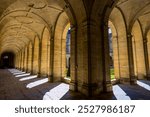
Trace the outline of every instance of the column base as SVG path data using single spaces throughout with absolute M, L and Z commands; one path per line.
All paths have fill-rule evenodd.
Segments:
M 23 67 L 22 71 L 25 72 L 25 69 Z
M 29 73 L 27 68 L 25 71 L 27 73 Z
M 25 68 L 22 70 L 25 70 L 23 71 L 27 73 L 27 71 Z
M 136 77 L 133 77 L 129 78 L 120 78 L 120 83 L 123 84 L 132 84 L 130 85 L 134 84 L 137 84 L 137 80 Z
M 135 76 L 131 77 L 130 83 L 131 85 L 134 84 L 132 85 L 137 84 L 137 78 L 138 77 Z
M 41 78 L 41 74 L 39 73 L 37 73 L 37 77 L 40 78 Z
M 30 71 L 31 75 L 34 75 L 33 71 Z
M 120 83 L 120 79 L 116 78 L 118 79 L 111 80 L 112 85 L 115 85 Z
M 55 77 L 53 76 L 52 78 L 53 82 L 62 82 L 62 79 L 61 81 L 62 77 Z
M 27 70 L 27 73 L 31 73 L 31 71 L 29 70 Z
M 53 75 L 48 75 L 49 82 L 53 83 Z
M 38 73 L 38 77 L 41 78 L 48 78 L 48 75 L 46 74 Z
M 145 79 L 150 80 L 150 75 L 149 73 L 146 77 L 145 75 Z
M 31 75 L 37 75 L 38 78 L 38 73 L 34 71 L 31 71 Z
M 71 82 L 70 85 L 70 90 L 77 91 L 78 91 L 83 94 L 89 97 L 99 95 L 103 90 L 102 84 L 100 83 L 101 84 L 92 83 L 94 84 L 80 83 L 79 82 L 77 83 Z
M 78 90 L 77 82 L 71 81 L 69 85 L 69 89 L 72 91 L 73 91 L 77 92 Z
M 106 84 L 106 88 L 105 92 L 112 92 L 112 85 L 111 81 L 107 81 Z

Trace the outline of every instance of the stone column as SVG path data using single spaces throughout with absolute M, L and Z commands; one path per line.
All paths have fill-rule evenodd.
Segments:
M 114 70 L 115 78 L 118 82 L 119 81 L 121 76 L 120 75 L 120 61 L 119 57 L 120 59 L 119 55 L 120 53 L 119 49 L 118 36 L 113 36 L 112 39 L 113 52 L 114 62 Z
M 51 75 L 51 61 L 50 63 L 51 59 L 50 61 L 51 55 L 51 50 L 50 52 L 51 45 L 50 47 L 51 43 L 49 38 L 47 46 L 47 55 L 48 65 L 47 63 L 48 69 L 47 67 L 48 74 L 48 78 L 50 82 L 52 82 L 51 78 L 52 80 Z
M 27 47 L 27 55 L 26 68 L 26 72 L 28 72 L 28 68 L 29 56 L 29 44 Z
M 21 70 L 24 71 L 24 50 L 22 50 L 21 54 L 22 52 L 22 59 L 21 66 Z
M 50 41 L 49 45 L 50 43 L 49 47 L 50 45 L 49 50 L 50 53 L 48 54 L 50 54 L 49 59 L 50 63 L 49 61 L 49 72 L 48 77 L 50 82 L 53 82 L 53 66 L 54 62 L 53 64 L 54 60 L 54 38 L 52 33 L 51 36 Z
M 22 54 L 20 50 L 19 55 L 19 59 L 20 57 L 19 62 L 20 60 L 19 65 L 19 70 L 21 70 L 22 57 Z
M 93 21 L 85 21 L 85 22 L 78 26 L 73 35 L 73 31 L 72 29 L 71 36 L 77 36 L 77 38 L 75 38 L 71 37 L 71 78 L 70 89 L 75 91 L 76 87 L 78 91 L 88 96 L 91 96 L 98 95 L 103 91 L 110 91 L 112 90 L 112 86 L 110 80 L 109 58 L 109 54 L 108 37 L 106 40 L 106 37 L 102 38 L 102 33 L 103 35 L 101 28 L 96 25 L 100 25 Z
M 18 66 L 18 56 L 17 58 L 18 54 L 18 52 L 15 57 L 15 66 L 14 66 L 17 70 Z
M 42 60 L 41 62 L 42 52 L 42 44 L 40 39 L 39 43 L 38 54 L 38 73 L 37 73 L 39 78 L 40 76 L 41 78 L 41 64 Z
M 34 61 L 33 63 L 34 59 L 34 44 L 32 44 L 31 53 L 31 74 L 33 75 L 34 74 L 33 69 L 33 65 Z
M 71 26 L 71 41 L 70 39 L 71 43 L 71 56 L 70 60 L 71 66 L 70 71 L 71 75 L 70 73 L 71 79 L 70 86 L 70 90 L 77 91 L 77 66 L 78 68 L 77 63 L 77 27 L 75 26 Z
M 110 75 L 110 59 L 109 50 L 109 46 L 108 31 L 108 24 L 106 23 L 102 23 L 102 37 L 101 35 L 102 39 L 102 44 L 101 42 L 102 46 L 102 56 L 103 54 L 102 60 L 103 66 L 100 67 L 103 69 L 103 91 L 106 92 L 111 92 L 112 90 L 112 85 Z
M 18 52 L 16 57 L 17 63 L 17 69 L 19 69 L 19 64 L 20 60 L 19 56 L 19 52 Z
M 26 55 L 25 49 L 23 49 L 23 71 L 25 71 L 25 62 L 26 58 L 25 53 Z
M 123 79 L 125 80 L 121 82 L 128 83 L 129 82 L 131 84 L 136 84 L 136 78 L 134 72 L 134 64 L 133 55 L 132 42 L 132 36 L 130 32 L 127 36 L 127 40 L 128 50 L 129 64 L 129 71 L 130 79 L 126 78 L 128 79 Z
M 47 28 L 44 28 L 42 35 L 43 34 L 41 37 L 41 51 L 40 49 L 41 53 L 41 71 L 40 69 L 41 73 L 42 78 L 43 77 L 47 77 L 48 75 L 48 65 L 49 67 L 48 62 L 49 64 L 48 58 L 48 54 L 51 54 L 49 53 L 48 52 L 48 42 L 50 41 L 48 41 L 50 37 L 49 34 L 49 32 Z
M 146 37 L 143 41 L 144 46 L 144 50 L 145 60 L 146 74 L 146 79 L 150 79 L 150 73 L 149 68 L 150 70 L 149 65 L 149 58 L 148 53 L 148 49 L 147 45 L 148 47 L 148 42 Z
M 27 65 L 27 47 L 25 47 L 25 51 L 24 62 L 24 70 L 26 73 Z
M 33 74 L 38 74 L 39 76 L 39 60 L 40 62 L 39 53 L 39 39 L 37 36 L 34 41 L 34 45 L 33 48 L 34 46 L 33 59 Z
M 91 96 L 93 92 L 92 93 L 93 85 L 95 84 L 92 84 L 91 79 L 91 74 L 92 70 L 90 69 L 91 67 L 90 59 L 91 55 L 90 57 L 91 51 L 90 53 L 91 49 L 90 45 L 89 28 L 90 26 L 86 20 L 85 22 L 84 22 L 79 26 L 78 27 L 76 35 L 77 36 L 76 40 L 77 50 L 76 54 L 77 58 L 77 63 L 75 67 L 76 70 L 77 68 L 77 81 L 78 91 L 83 93 L 84 94 L 88 96 Z M 73 45 L 71 42 L 71 46 Z M 71 59 L 71 63 L 72 65 L 72 61 Z M 72 55 L 71 58 L 72 60 Z M 71 70 L 72 72 L 72 67 Z

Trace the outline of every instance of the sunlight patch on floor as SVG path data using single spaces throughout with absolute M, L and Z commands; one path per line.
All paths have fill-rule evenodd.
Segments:
M 149 85 L 137 80 L 137 84 L 142 87 L 150 91 L 150 86 Z
M 41 80 L 40 80 L 30 83 L 25 87 L 27 88 L 32 88 L 40 85 L 48 82 L 48 78 L 46 78 Z
M 27 73 L 25 74 L 18 75 L 14 76 L 18 78 L 19 77 L 29 76 L 30 74 L 31 73 Z
M 67 84 L 61 83 L 61 84 L 52 89 L 48 92 L 46 92 L 43 98 L 43 100 L 60 100 L 69 90 L 69 85 Z
M 26 77 L 19 79 L 19 81 L 24 81 L 37 78 L 37 75 L 32 76 Z
M 13 73 L 13 75 L 21 75 L 27 73 L 25 72 L 15 72 L 17 73 Z
M 129 96 L 127 96 L 127 95 L 118 85 L 114 85 L 113 88 L 113 92 L 117 100 L 131 100 Z
M 16 69 L 7 69 L 14 75 L 18 75 L 25 74 L 27 72 L 23 72 Z

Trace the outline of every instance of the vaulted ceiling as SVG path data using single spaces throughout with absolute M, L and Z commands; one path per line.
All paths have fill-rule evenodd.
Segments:
M 91 11 L 89 10 L 92 9 L 95 11 L 90 13 L 96 13 L 102 9 L 106 4 L 109 1 L 110 1 L 110 7 L 114 2 L 111 0 L 104 0 L 106 1 L 100 0 L 95 0 L 95 4 L 90 1 L 92 0 L 0 0 L 0 50 L 1 52 L 10 51 L 16 53 L 27 46 L 29 43 L 33 41 L 35 37 L 39 38 L 40 39 L 42 35 L 42 31 L 43 31 L 45 27 L 51 32 L 56 24 L 58 19 L 62 14 L 66 19 L 66 24 L 71 21 L 71 24 L 75 24 L 75 23 L 79 24 L 83 22 L 87 17 L 87 13 Z M 143 30 L 145 31 L 149 29 L 150 25 L 150 17 L 149 19 L 150 13 L 150 0 L 119 0 L 116 6 L 124 15 L 125 20 L 128 27 L 131 27 L 135 21 L 135 20 L 139 20 L 141 22 Z M 91 6 L 91 4 L 93 4 L 93 9 Z
M 56 23 L 57 19 L 64 11 L 63 7 L 65 7 L 65 5 L 62 1 L 62 3 L 59 3 L 63 6 L 59 6 L 58 1 L 56 5 L 56 0 L 49 0 L 48 2 L 45 0 L 1 0 L 0 3 L 0 11 L 1 15 L 0 20 L 0 41 L 1 51 L 11 51 L 15 53 L 16 53 L 22 49 L 30 43 L 28 42 L 33 42 L 33 41 L 36 36 L 39 40 L 41 38 L 42 34 L 43 31 L 45 27 L 50 31 L 51 30 L 50 28 Z M 62 14 L 65 15 L 67 14 Z
M 119 0 L 116 6 L 116 8 L 118 8 L 122 14 L 124 18 L 125 22 L 127 26 L 128 30 L 132 30 L 132 26 L 133 26 L 136 20 L 138 20 L 141 24 L 143 31 L 144 32 L 149 28 L 150 24 L 150 0 Z

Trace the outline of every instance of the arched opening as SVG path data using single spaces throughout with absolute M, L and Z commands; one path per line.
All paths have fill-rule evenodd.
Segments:
M 32 70 L 32 63 L 33 55 L 32 57 L 33 51 L 32 42 L 30 42 L 28 46 L 28 61 L 27 72 L 31 72 Z
M 6 52 L 2 53 L 0 60 L 0 67 L 3 68 L 14 68 L 15 66 L 15 62 L 14 64 L 15 60 L 14 62 L 15 58 L 15 54 L 11 52 Z
M 108 30 L 109 34 L 108 33 L 109 41 L 110 55 L 111 56 L 110 61 L 110 71 L 111 79 L 112 83 L 115 82 L 120 79 L 120 74 L 119 59 L 119 50 L 118 39 L 116 27 L 114 25 L 110 20 L 108 25 L 109 27 L 109 32 Z
M 71 54 L 70 56 L 71 52 L 71 42 L 70 44 L 71 40 L 71 31 L 70 24 L 68 24 L 65 28 L 63 33 L 62 46 L 62 67 L 64 72 L 63 75 L 65 79 L 66 80 L 70 80 L 70 58 Z
M 66 76 L 69 77 L 70 77 L 70 41 L 71 37 L 70 34 L 71 36 L 70 28 L 69 28 L 67 33 L 66 40 L 66 64 L 67 72 Z
M 24 71 L 27 71 L 27 67 L 28 59 L 28 49 L 29 48 L 25 47 L 25 54 L 24 58 L 25 56 L 24 61 Z
M 49 55 L 50 55 L 49 51 L 50 43 L 49 38 L 50 40 L 50 35 L 48 30 L 46 27 L 43 31 L 41 43 L 41 68 L 40 73 L 41 71 L 41 76 L 44 77 L 48 76 L 48 71 L 49 69 L 48 68 L 50 67 L 49 64 L 50 66 L 49 61 Z
M 64 13 L 60 15 L 58 19 L 57 24 L 55 28 L 54 37 L 54 51 L 53 66 L 53 78 L 54 76 L 53 80 L 56 81 L 64 81 L 64 79 L 67 75 L 68 69 L 67 71 L 66 64 L 67 60 L 66 59 L 66 40 L 68 32 L 68 30 L 70 27 L 70 22 L 68 17 L 66 13 Z
M 111 80 L 114 80 L 115 79 L 114 68 L 114 60 L 113 47 L 113 42 L 112 38 L 113 40 L 112 35 L 112 30 L 109 26 L 108 30 L 108 34 L 109 44 L 109 49 L 110 63 L 110 74 Z
M 113 46 L 114 54 L 114 66 L 115 78 L 122 83 L 130 82 L 130 72 L 129 67 L 130 69 L 129 60 L 129 52 L 128 47 L 127 30 L 126 23 L 124 18 L 123 15 L 119 9 L 115 7 L 112 11 L 109 18 L 111 20 L 111 24 L 110 22 L 109 24 L 112 30 L 113 38 L 114 41 L 113 42 L 114 48 Z
M 146 75 L 146 71 L 145 60 L 144 50 L 144 46 L 143 43 L 144 45 L 142 33 L 140 25 L 138 21 L 137 20 L 133 26 L 132 31 L 133 38 L 132 36 L 133 53 L 134 67 L 134 72 L 138 79 L 144 79 Z
M 32 62 L 33 66 L 33 74 L 38 74 L 39 68 L 39 39 L 36 37 L 34 40 L 34 45 L 33 49 L 34 47 L 33 58 L 33 64 Z
M 148 53 L 148 57 L 149 65 L 148 74 L 150 74 L 150 29 L 147 34 L 147 45 Z

